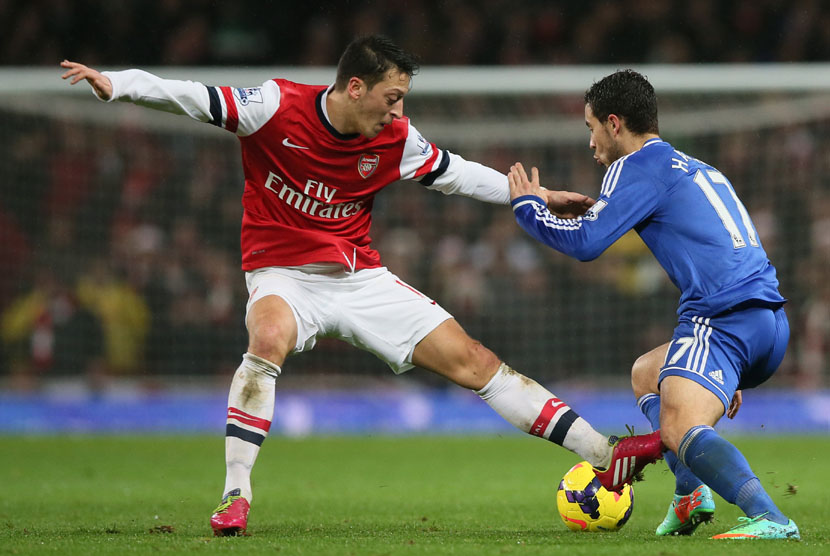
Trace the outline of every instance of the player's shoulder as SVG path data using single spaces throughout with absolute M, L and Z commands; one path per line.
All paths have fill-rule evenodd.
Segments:
M 404 116 L 393 121 L 392 125 L 390 126 L 393 133 L 397 136 L 405 138 L 411 133 L 418 133 L 410 121 L 408 117 Z
M 601 193 L 609 197 L 620 186 L 650 182 L 661 181 L 664 170 L 674 148 L 668 143 L 658 137 L 647 141 L 641 148 L 618 159 L 609 166 L 603 180 Z
M 309 91 L 318 92 L 327 88 L 327 85 L 316 85 L 301 83 L 283 78 L 276 77 L 270 80 L 274 82 L 282 88 L 288 88 L 300 91 Z
M 283 96 L 293 96 L 315 98 L 328 87 L 324 85 L 311 85 L 292 81 L 287 79 L 279 78 L 274 78 L 267 83 L 274 83 L 277 87 Z
M 684 173 L 689 174 L 701 168 L 712 168 L 709 164 L 685 153 L 668 142 L 659 138 L 648 140 L 641 149 L 627 156 L 627 163 L 631 169 L 636 168 L 647 174 L 657 177 L 677 176 Z M 679 174 L 677 170 L 683 170 Z
M 642 164 L 657 164 L 664 165 L 665 162 L 682 162 L 688 165 L 697 166 L 712 167 L 709 164 L 688 154 L 664 140 L 657 138 L 648 141 L 640 150 L 630 155 L 633 160 Z
M 632 164 L 637 164 L 646 165 L 656 163 L 671 157 L 673 153 L 676 149 L 668 142 L 658 137 L 647 140 L 640 149 L 627 156 Z
M 402 117 L 394 120 L 388 125 L 375 137 L 369 141 L 379 146 L 384 145 L 390 146 L 394 144 L 405 142 L 411 133 L 418 133 L 411 125 L 407 116 Z

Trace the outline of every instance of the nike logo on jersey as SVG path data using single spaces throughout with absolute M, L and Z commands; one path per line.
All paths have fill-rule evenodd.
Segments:
M 309 147 L 297 145 L 290 142 L 288 138 L 286 137 L 282 142 L 283 145 L 290 148 L 301 149 L 309 149 Z
M 711 378 L 715 381 L 722 385 L 724 384 L 724 379 L 722 370 L 715 370 L 708 373 Z

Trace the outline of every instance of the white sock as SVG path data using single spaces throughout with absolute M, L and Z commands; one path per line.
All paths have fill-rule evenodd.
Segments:
M 607 438 L 593 429 L 589 423 L 580 417 L 567 405 L 535 381 L 515 371 L 503 362 L 497 372 L 484 388 L 476 392 L 483 400 L 508 422 L 524 432 L 545 438 L 577 454 L 594 466 L 600 467 L 609 464 L 612 450 Z
M 225 450 L 226 468 L 226 480 L 222 495 L 239 488 L 241 496 L 252 502 L 251 472 L 262 443 L 268 434 L 273 416 L 275 395 L 275 382 L 281 371 L 280 367 L 264 359 L 249 353 L 245 353 L 241 364 L 234 375 L 229 392 Z

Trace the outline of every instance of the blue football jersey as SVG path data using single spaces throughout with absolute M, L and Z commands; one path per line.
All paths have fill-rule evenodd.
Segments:
M 630 229 L 635 229 L 681 292 L 678 313 L 713 316 L 745 301 L 758 300 L 774 304 L 786 301 L 779 293 L 775 268 L 771 265 L 748 213 L 728 179 L 714 167 L 681 152 L 665 141 L 657 138 L 647 141 L 642 148 L 619 159 L 608 168 L 597 203 L 583 216 L 576 219 L 560 219 L 551 214 L 540 197 L 524 196 L 512 201 L 513 210 L 520 226 L 536 239 L 563 253 L 585 261 L 594 259 Z

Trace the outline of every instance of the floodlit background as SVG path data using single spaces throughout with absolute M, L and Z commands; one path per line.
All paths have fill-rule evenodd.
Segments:
M 422 66 L 404 110 L 429 141 L 505 172 L 515 160 L 540 167 L 544 185 L 597 194 L 604 170 L 593 163 L 582 118 L 582 92 L 595 80 L 620 67 L 635 67 L 653 80 L 660 102 L 662 136 L 687 153 L 715 165 L 733 180 L 779 273 L 793 332 L 788 354 L 778 374 L 756 393 L 747 393 L 745 410 L 733 426 L 751 431 L 767 425 L 764 408 L 776 403 L 791 406 L 793 430 L 829 431 L 830 395 L 826 394 L 830 335 L 830 38 L 830 6 L 817 0 L 508 2 L 503 0 L 368 2 L 67 1 L 0 1 L 0 378 L 0 431 L 101 430 L 223 430 L 226 389 L 247 343 L 243 321 L 246 296 L 238 246 L 243 182 L 236 139 L 218 128 L 124 104 L 101 104 L 83 84 L 72 89 L 59 78 L 64 57 L 104 70 L 138 66 L 173 78 L 196 79 L 211 85 L 255 86 L 273 76 L 323 84 L 332 81 L 339 52 L 357 34 L 383 32 L 421 57 Z M 418 184 L 402 182 L 386 189 L 376 198 L 372 238 L 388 267 L 448 309 L 470 333 L 518 369 L 544 383 L 602 429 L 632 422 L 647 428 L 628 389 L 629 368 L 637 356 L 671 338 L 678 293 L 636 235 L 627 235 L 596 261 L 582 264 L 538 245 L 518 229 L 509 210 L 423 190 Z M 275 422 L 284 433 L 501 430 L 502 423 L 474 396 L 420 369 L 395 378 L 382 362 L 343 343 L 323 339 L 313 351 L 287 360 L 279 380 Z

